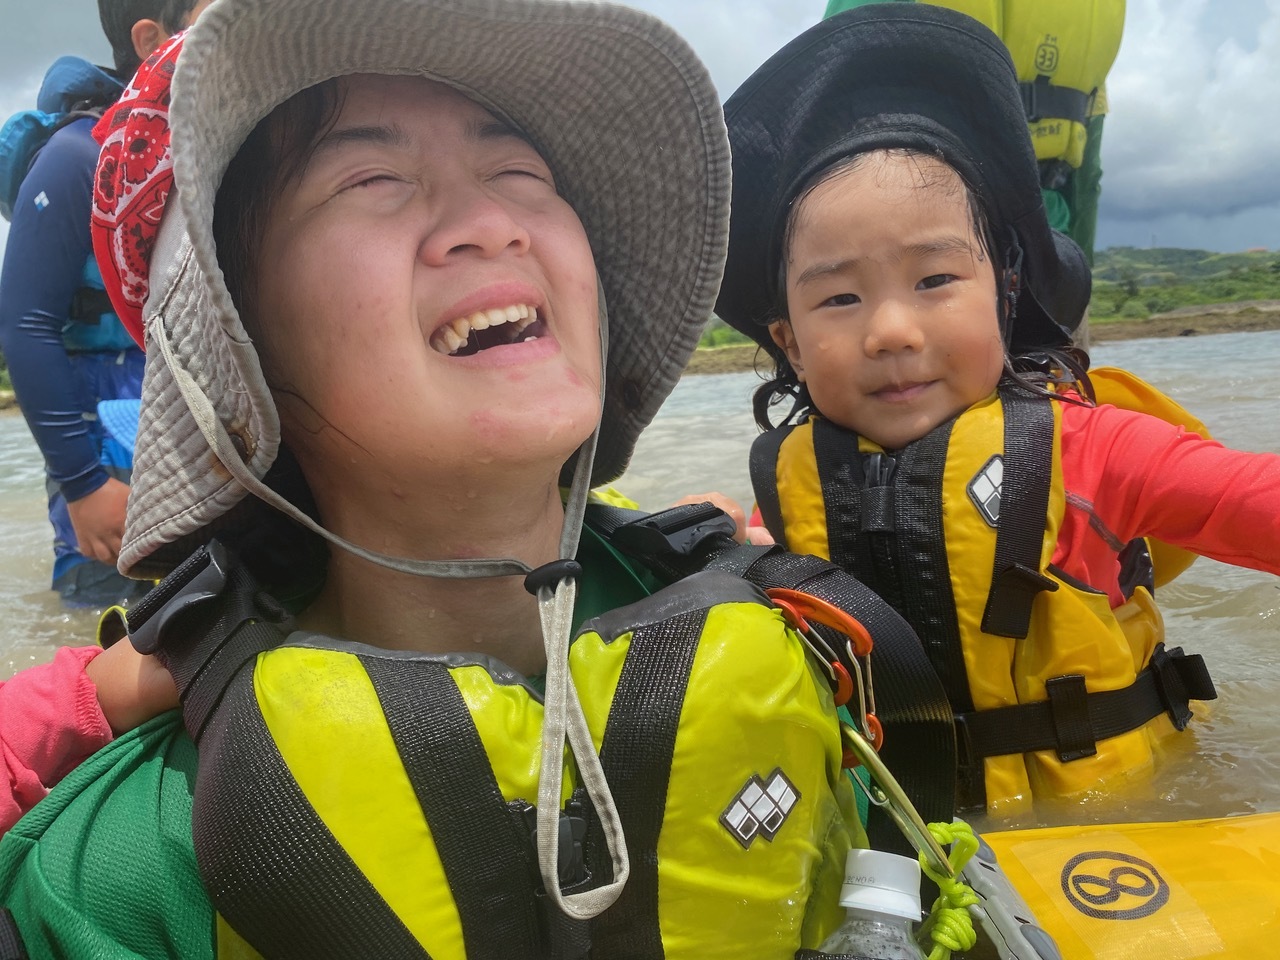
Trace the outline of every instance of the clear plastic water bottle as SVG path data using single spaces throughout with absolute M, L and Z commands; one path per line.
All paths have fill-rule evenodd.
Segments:
M 825 955 L 862 960 L 924 960 L 925 954 L 913 936 L 913 925 L 921 919 L 920 868 L 917 861 L 907 857 L 874 850 L 857 849 L 849 852 L 840 903 L 847 911 L 847 919 L 821 946 L 819 952 Z

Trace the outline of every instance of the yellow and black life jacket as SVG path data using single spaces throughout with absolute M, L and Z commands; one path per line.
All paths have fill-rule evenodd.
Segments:
M 1156 736 L 1189 720 L 1188 699 L 1213 699 L 1214 692 L 1201 658 L 1163 647 L 1163 624 L 1152 598 L 1153 583 L 1134 584 L 1127 603 L 1112 611 L 1105 591 L 1073 579 L 1050 565 L 1066 505 L 1059 454 L 1060 404 L 1003 386 L 999 392 L 894 454 L 819 417 L 761 435 L 752 451 L 752 481 L 766 525 L 788 549 L 832 559 L 882 596 L 908 620 L 922 640 L 956 714 L 961 804 L 985 803 L 994 816 L 1023 812 L 1035 796 L 1068 797 L 1109 789 L 1150 773 Z M 1130 399 L 1159 415 L 1158 392 L 1133 377 L 1093 373 L 1106 399 Z M 1158 561 L 1166 577 L 1184 558 L 1160 551 Z
M 815 947 L 842 918 L 837 902 L 847 849 L 865 842 L 843 760 L 832 690 L 813 656 L 758 587 L 719 569 L 693 574 L 643 600 L 584 623 L 570 647 L 569 666 L 619 812 L 632 862 L 631 876 L 618 902 L 591 921 L 570 920 L 543 894 L 532 834 L 542 740 L 542 696 L 524 678 L 489 658 L 394 651 L 293 630 L 291 620 L 215 542 L 168 578 L 128 620 L 134 645 L 161 654 L 179 686 L 185 725 L 200 749 L 192 830 L 201 877 L 219 913 L 219 957 L 556 958 L 792 958 L 800 948 Z M 566 894 L 607 883 L 610 866 L 600 826 L 566 754 L 560 819 L 561 885 Z M 795 558 L 809 575 L 848 575 L 810 558 Z M 863 602 L 901 620 L 858 584 Z
M 1081 166 L 1087 136 L 1086 125 L 1089 117 L 1106 113 L 1104 81 L 1118 53 L 1124 22 L 1125 0 L 928 0 L 934 4 L 962 12 L 982 22 L 1003 40 L 1014 60 L 1038 161 L 1063 160 L 1073 169 Z

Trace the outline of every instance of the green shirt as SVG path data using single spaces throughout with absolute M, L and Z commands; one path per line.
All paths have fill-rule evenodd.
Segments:
M 157 718 L 114 741 L 77 768 L 0 841 L 0 900 L 12 912 L 32 960 L 47 957 L 100 958 L 213 958 L 215 953 L 215 912 L 205 892 L 196 865 L 191 828 L 198 755 L 176 711 Z M 640 599 L 657 589 L 659 582 L 587 529 L 583 533 L 578 557 L 587 574 L 580 586 L 575 617 L 577 623 Z

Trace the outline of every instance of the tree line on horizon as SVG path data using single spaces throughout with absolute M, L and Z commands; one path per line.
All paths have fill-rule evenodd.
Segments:
M 1141 248 L 1120 246 L 1096 252 L 1089 320 L 1102 323 L 1119 319 L 1143 319 L 1183 307 L 1260 300 L 1280 300 L 1280 251 L 1256 250 L 1225 254 L 1202 250 L 1175 248 Z M 699 347 L 716 347 L 752 342 L 713 315 L 700 340 Z M 10 388 L 7 366 L 0 353 L 0 390 Z
M 1280 251 L 1257 250 L 1224 254 L 1203 250 L 1176 248 L 1141 248 L 1120 246 L 1098 251 L 1095 255 L 1090 322 L 1104 322 L 1120 319 L 1143 319 L 1183 307 L 1261 300 L 1280 300 Z M 751 342 L 748 338 L 713 316 L 700 341 L 699 347 L 718 347 Z

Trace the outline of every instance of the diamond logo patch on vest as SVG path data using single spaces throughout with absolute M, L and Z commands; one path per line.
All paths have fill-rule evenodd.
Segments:
M 1001 455 L 997 454 L 991 457 L 969 483 L 967 489 L 969 496 L 989 526 L 997 528 L 1000 512 L 1001 487 L 1003 475 L 1003 460 Z
M 764 780 L 758 774 L 751 777 L 718 819 L 746 850 L 758 835 L 768 841 L 773 839 L 800 798 L 799 793 L 780 768 L 776 769 Z

